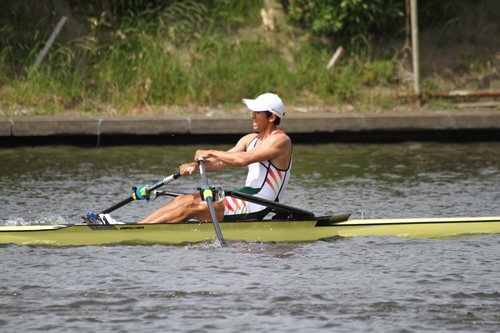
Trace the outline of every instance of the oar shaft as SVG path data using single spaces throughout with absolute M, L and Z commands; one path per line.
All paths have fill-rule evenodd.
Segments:
M 262 205 L 281 211 L 299 214 L 308 217 L 313 218 L 315 217 L 314 213 L 298 208 L 290 206 L 269 200 L 250 195 L 235 191 L 225 191 L 225 195 L 237 198 Z
M 213 221 L 213 222 L 216 233 L 217 236 L 222 247 L 227 247 L 227 245 L 223 237 L 219 224 L 214 206 L 213 199 L 211 195 L 205 198 Z M 204 160 L 205 159 L 201 158 L 198 160 L 200 172 L 203 187 L 208 186 L 209 186 L 204 163 Z
M 154 190 L 164 185 L 166 185 L 181 176 L 181 173 L 179 172 L 176 173 L 171 175 L 165 178 L 161 181 L 149 187 L 150 188 L 146 191 L 149 193 Z
M 254 196 L 247 194 L 235 191 L 224 191 L 225 196 L 229 196 L 251 202 L 266 206 L 274 209 L 277 211 L 289 213 L 298 215 L 300 219 L 301 218 L 308 218 L 315 219 L 315 214 L 309 211 L 299 208 L 283 204 L 278 202 L 272 201 Z M 186 195 L 187 193 L 171 191 L 166 191 L 162 190 L 157 193 L 159 195 L 163 195 L 170 196 L 174 197 L 182 195 Z
M 180 177 L 181 177 L 181 173 L 177 171 L 177 173 L 171 175 L 167 177 L 155 184 L 154 184 L 147 189 L 148 194 L 152 191 L 165 185 Z M 116 204 L 115 205 L 104 210 L 97 214 L 106 214 L 116 210 L 121 207 L 135 200 L 133 196 L 133 195 Z
M 132 196 L 131 196 L 116 204 L 115 205 L 104 210 L 97 214 L 106 214 L 111 212 L 135 200 L 134 199 Z

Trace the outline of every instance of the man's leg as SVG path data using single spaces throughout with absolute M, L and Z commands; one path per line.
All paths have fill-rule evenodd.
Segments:
M 189 194 L 175 197 L 171 202 L 157 210 L 143 220 L 139 222 L 140 224 L 163 223 L 174 223 L 183 222 L 193 218 L 202 221 L 213 221 L 206 202 L 202 200 L 199 193 L 194 194 Z M 222 221 L 224 217 L 224 203 L 214 203 L 214 207 L 219 221 Z

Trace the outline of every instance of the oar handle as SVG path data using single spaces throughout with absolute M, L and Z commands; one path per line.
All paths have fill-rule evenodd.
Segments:
M 224 239 L 219 224 L 214 206 L 212 194 L 208 196 L 203 198 L 207 203 L 213 222 L 216 234 L 222 247 L 227 247 L 227 244 Z M 198 161 L 202 183 L 202 187 L 209 187 L 208 178 L 207 180 L 206 171 L 203 158 L 199 158 Z

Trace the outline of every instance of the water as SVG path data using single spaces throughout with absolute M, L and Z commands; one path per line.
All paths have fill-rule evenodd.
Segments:
M 303 244 L 265 244 L 229 242 L 230 248 L 221 249 L 212 244 L 184 246 L 163 246 L 38 247 L 9 245 L 0 247 L 0 331 L 5 332 L 402 332 L 497 332 L 500 328 L 500 292 L 498 288 L 500 239 L 497 234 L 436 240 L 410 239 L 391 237 L 361 237 Z M 341 145 L 295 146 L 292 182 L 286 195 L 286 203 L 322 214 L 352 212 L 354 216 L 367 218 L 396 217 L 500 216 L 500 153 L 497 143 L 451 144 L 409 143 L 392 145 Z M 67 147 L 0 149 L 0 189 L 2 193 L 0 224 L 20 224 L 76 222 L 89 210 L 99 211 L 127 198 L 133 185 L 153 183 L 175 172 L 178 164 L 192 158 L 195 147 L 130 147 L 87 149 Z M 166 202 L 169 198 L 159 198 L 153 202 L 132 202 L 112 215 L 120 220 L 135 221 Z M 244 177 L 245 169 L 233 169 L 229 173 L 209 174 L 211 184 L 229 189 L 234 187 L 234 179 Z M 177 191 L 191 191 L 201 184 L 198 176 L 177 179 L 167 187 Z

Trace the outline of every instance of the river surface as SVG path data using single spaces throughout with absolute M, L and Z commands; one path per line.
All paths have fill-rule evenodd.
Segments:
M 220 248 L 213 244 L 199 244 L 186 246 L 138 245 L 59 247 L 0 245 L 0 332 L 392 332 L 500 332 L 500 235 L 483 235 L 434 240 L 387 237 L 359 237 L 301 244 L 268 244 L 229 242 L 229 248 Z M 283 203 L 313 211 L 318 215 L 351 212 L 354 218 L 500 216 L 500 151 L 498 143 L 444 144 L 430 143 L 384 144 L 354 144 L 295 145 L 292 179 Z M 0 149 L 0 224 L 15 225 L 78 222 L 89 210 L 100 211 L 128 197 L 132 186 L 155 183 L 176 171 L 180 163 L 191 160 L 196 146 L 79 148 L 66 146 Z M 165 196 L 151 202 L 132 202 L 111 214 L 118 220 L 136 221 L 168 201 Z M 229 169 L 209 176 L 210 184 L 228 189 L 241 186 L 246 169 Z M 199 175 L 177 179 L 166 187 L 175 191 L 190 192 L 201 184 Z

